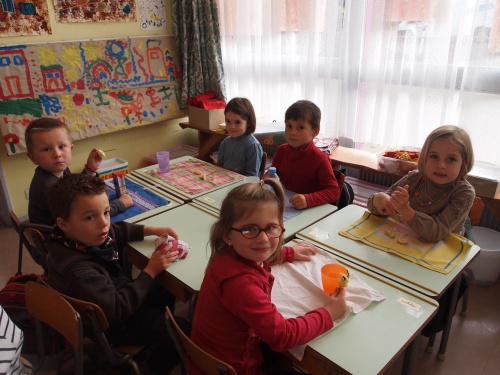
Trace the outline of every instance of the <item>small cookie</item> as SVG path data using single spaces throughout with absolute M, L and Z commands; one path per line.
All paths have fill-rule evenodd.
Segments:
M 399 237 L 397 240 L 398 243 L 403 244 L 408 244 L 408 240 L 407 239 L 403 237 L 404 238 Z
M 349 274 L 341 274 L 341 277 L 338 283 L 338 286 L 342 288 L 343 288 L 347 287 L 349 280 Z
M 104 151 L 103 151 L 99 149 L 98 148 L 97 152 L 102 159 L 103 157 L 104 159 L 105 155 Z

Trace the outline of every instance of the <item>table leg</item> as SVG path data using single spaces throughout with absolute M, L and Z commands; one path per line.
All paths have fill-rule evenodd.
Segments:
M 439 351 L 436 358 L 444 362 L 447 345 L 448 340 L 451 329 L 452 320 L 454 315 L 456 303 L 457 303 L 458 296 L 461 280 L 461 274 L 459 276 L 452 286 L 452 293 L 451 302 L 449 306 L 449 310 L 447 312 L 445 327 L 444 327 L 441 339 Z
M 416 359 L 419 344 L 421 334 L 418 334 L 409 346 L 406 348 L 404 357 L 402 370 L 401 374 L 404 375 L 412 375 L 414 366 Z

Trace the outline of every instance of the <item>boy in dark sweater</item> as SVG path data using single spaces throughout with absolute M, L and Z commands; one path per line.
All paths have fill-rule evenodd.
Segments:
M 73 146 L 67 125 L 57 119 L 49 118 L 41 118 L 32 122 L 25 130 L 25 139 L 29 158 L 37 167 L 30 185 L 28 212 L 30 222 L 52 226 L 54 221 L 49 209 L 47 197 L 48 191 L 56 182 L 58 178 L 70 173 L 69 166 L 72 160 L 72 154 Z M 89 154 L 83 173 L 95 175 L 102 160 L 99 150 L 95 147 Z M 133 204 L 131 197 L 125 194 L 111 203 L 111 217 L 124 211 Z
M 154 252 L 145 268 L 134 280 L 124 247 L 130 241 L 143 240 L 144 236 L 168 234 L 178 240 L 176 232 L 170 227 L 153 227 L 123 222 L 110 224 L 110 207 L 105 183 L 100 178 L 86 174 L 66 174 L 58 180 L 49 193 L 49 204 L 56 221 L 52 237 L 48 242 L 48 255 L 47 260 L 49 284 L 62 293 L 80 299 L 93 302 L 101 307 L 108 320 L 110 327 L 106 334 L 110 342 L 132 345 L 147 345 L 149 349 L 149 359 L 148 364 L 150 373 L 166 373 L 180 362 L 174 346 L 168 334 L 165 322 L 165 307 L 174 308 L 176 298 L 156 284 L 155 277 L 172 264 L 178 257 L 179 252 L 170 245 L 165 248 Z

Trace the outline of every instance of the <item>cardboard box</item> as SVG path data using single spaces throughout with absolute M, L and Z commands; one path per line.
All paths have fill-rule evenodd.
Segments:
M 97 172 L 102 180 L 106 180 L 112 178 L 112 172 L 122 172 L 125 174 L 129 173 L 128 168 L 128 161 L 120 158 L 113 158 L 107 159 L 102 161 L 99 168 Z
M 214 130 L 218 129 L 220 124 L 225 122 L 224 109 L 207 110 L 195 107 L 188 106 L 188 110 L 189 124 L 193 126 L 197 127 L 201 129 Z

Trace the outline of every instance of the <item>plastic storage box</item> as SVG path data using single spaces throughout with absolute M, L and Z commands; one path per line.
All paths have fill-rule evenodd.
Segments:
M 98 170 L 99 177 L 104 180 L 112 178 L 112 173 L 119 171 L 125 174 L 129 173 L 128 166 L 128 161 L 121 158 L 112 158 L 110 159 L 106 159 L 102 161 L 100 166 Z
M 410 171 L 417 169 L 417 162 L 418 158 L 414 161 L 411 160 L 413 155 L 413 160 L 416 152 L 419 155 L 420 149 L 397 148 L 399 149 L 394 149 L 386 150 L 382 152 L 377 155 L 377 170 L 395 175 L 399 175 L 404 176 Z M 384 156 L 388 153 L 393 153 L 397 154 L 397 157 L 392 157 Z

